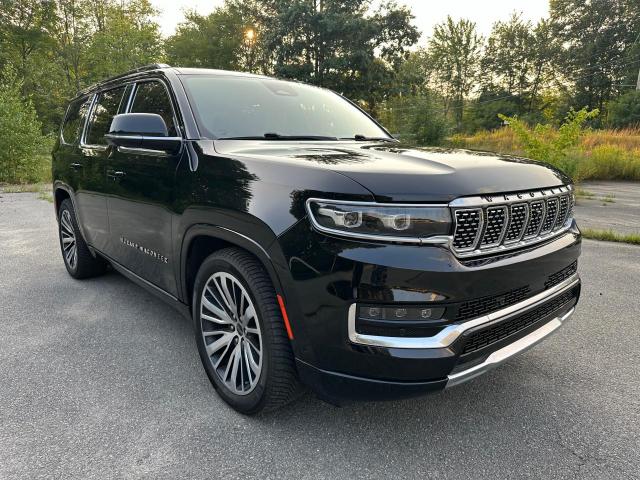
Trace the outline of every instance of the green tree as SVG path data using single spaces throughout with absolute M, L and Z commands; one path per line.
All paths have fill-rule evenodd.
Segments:
M 575 105 L 602 109 L 610 99 L 617 96 L 628 75 L 630 65 L 625 65 L 634 60 L 629 56 L 632 47 L 640 32 L 640 2 L 636 0 L 593 0 L 586 2 L 582 0 L 550 0 L 550 20 L 554 35 L 563 49 L 557 59 L 557 69 L 566 76 Z M 634 68 L 637 73 L 638 64 Z
M 159 27 L 154 18 L 158 13 L 148 0 L 131 0 L 118 3 L 111 3 L 104 5 L 104 25 L 94 33 L 86 53 L 87 57 L 88 80 L 94 82 L 143 65 L 157 62 L 162 59 L 161 52 L 162 44 Z
M 264 0 L 257 3 L 264 47 L 271 55 L 274 73 L 279 76 L 296 79 L 336 90 L 355 100 L 363 101 L 371 111 L 375 111 L 376 105 L 385 94 L 385 89 L 391 86 L 395 73 L 408 54 L 408 48 L 417 42 L 419 34 L 412 22 L 413 17 L 408 9 L 386 1 L 374 12 L 370 14 L 371 0 Z
M 495 91 L 500 90 L 510 95 L 517 95 L 522 96 L 527 92 L 530 85 L 532 68 L 534 59 L 532 53 L 534 41 L 531 22 L 522 20 L 519 14 L 513 13 L 508 21 L 499 21 L 494 24 L 490 35 L 487 41 L 481 64 L 484 73 L 482 81 L 487 90 Z
M 429 62 L 435 79 L 448 100 L 451 101 L 458 131 L 462 128 L 463 112 L 465 98 L 469 95 L 479 79 L 480 54 L 482 49 L 483 39 L 476 31 L 475 23 L 464 19 L 455 22 L 450 16 L 444 22 L 436 25 L 428 46 Z
M 615 128 L 634 127 L 640 127 L 640 91 L 633 90 L 626 93 L 610 103 L 608 106 L 608 121 L 609 125 Z
M 21 96 L 22 83 L 13 68 L 6 68 L 0 81 L 0 182 L 16 183 L 41 181 L 43 164 L 42 154 L 46 144 L 46 139 L 41 133 L 41 127 L 31 102 L 23 100 Z
M 169 63 L 188 67 L 211 68 L 233 70 L 244 69 L 253 70 L 256 62 L 255 54 L 260 45 L 257 38 L 260 34 L 246 5 L 240 6 L 227 2 L 222 7 L 218 7 L 210 15 L 201 15 L 194 11 L 185 12 L 185 21 L 178 26 L 175 34 L 168 38 L 165 44 L 166 56 Z

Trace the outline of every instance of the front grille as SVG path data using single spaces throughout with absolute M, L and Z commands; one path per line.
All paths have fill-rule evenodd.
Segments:
M 558 187 L 550 190 L 527 192 L 474 199 L 464 198 L 451 203 L 454 210 L 455 228 L 452 244 L 454 252 L 461 257 L 489 253 L 495 249 L 513 248 L 537 242 L 559 231 L 571 216 L 573 207 L 573 195 L 569 187 Z
M 482 297 L 477 299 L 470 300 L 460 304 L 456 318 L 457 321 L 467 319 L 478 317 L 491 312 L 502 309 L 519 302 L 527 298 L 531 292 L 530 286 L 524 286 L 502 294 Z
M 474 246 L 477 242 L 478 233 L 481 227 L 482 215 L 482 210 L 478 209 L 472 210 L 459 210 L 455 212 L 456 222 L 456 227 L 453 244 L 454 248 L 459 249 L 465 249 Z
M 510 242 L 517 241 L 521 238 L 528 219 L 528 204 L 517 204 L 511 206 L 509 226 L 505 240 L 505 242 Z
M 546 290 L 560 283 L 575 274 L 577 270 L 577 261 L 574 261 L 571 265 L 549 276 L 547 280 L 544 285 Z
M 501 294 L 486 296 L 466 301 L 459 304 L 457 308 L 457 314 L 455 308 L 450 314 L 454 321 L 462 321 L 479 317 L 510 306 L 528 298 L 533 294 L 537 293 L 538 289 L 532 290 L 528 284 L 527 286 L 520 287 Z M 573 263 L 559 271 L 548 276 L 544 284 L 544 290 L 550 289 L 575 274 L 577 270 L 577 260 Z
M 540 230 L 542 222 L 544 217 L 545 211 L 545 203 L 542 201 L 538 201 L 536 202 L 532 202 L 530 206 L 530 214 L 529 221 L 526 232 L 524 237 L 529 238 L 537 236 Z
M 525 313 L 474 333 L 469 336 L 464 346 L 462 355 L 472 353 L 504 339 L 534 324 L 545 317 L 549 315 L 571 301 L 576 295 L 576 289 L 572 289 L 564 293 L 544 304 Z
M 547 201 L 547 214 L 543 223 L 542 232 L 540 233 L 546 233 L 550 231 L 553 227 L 555 225 L 558 211 L 558 198 L 554 198 Z

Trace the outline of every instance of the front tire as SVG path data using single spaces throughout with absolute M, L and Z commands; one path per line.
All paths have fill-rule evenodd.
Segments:
M 212 254 L 202 264 L 195 281 L 192 305 L 196 339 L 201 360 L 211 382 L 225 402 L 241 413 L 250 414 L 276 409 L 290 402 L 301 391 L 296 372 L 293 354 L 276 298 L 276 293 L 268 275 L 260 263 L 245 251 L 235 248 L 227 248 Z
M 105 272 L 107 264 L 102 258 L 97 258 L 93 256 L 88 247 L 79 228 L 72 202 L 66 198 L 61 204 L 58 213 L 59 238 L 61 250 L 66 269 L 73 278 L 80 279 L 88 278 L 100 275 Z

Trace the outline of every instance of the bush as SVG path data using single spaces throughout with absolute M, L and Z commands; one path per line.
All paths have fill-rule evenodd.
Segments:
M 581 172 L 574 157 L 581 139 L 586 131 L 584 125 L 587 121 L 596 117 L 600 113 L 597 109 L 589 111 L 585 108 L 577 112 L 571 110 L 566 117 L 564 123 L 556 130 L 549 124 L 538 124 L 532 129 L 523 121 L 515 117 L 508 117 L 500 114 L 501 119 L 508 123 L 508 128 L 514 132 L 526 154 L 530 158 L 548 163 L 558 168 L 570 176 L 576 181 L 579 181 Z
M 35 183 L 45 179 L 50 161 L 45 152 L 50 142 L 41 132 L 41 126 L 32 103 L 23 99 L 21 95 L 22 86 L 15 73 L 12 69 L 5 69 L 4 77 L 0 82 L 0 182 L 9 183 Z
M 608 104 L 608 123 L 614 128 L 635 127 L 640 126 L 640 91 L 634 90 L 623 95 Z

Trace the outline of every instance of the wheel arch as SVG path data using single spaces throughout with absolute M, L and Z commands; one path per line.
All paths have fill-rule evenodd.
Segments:
M 62 202 L 66 199 L 70 199 L 75 209 L 75 204 L 71 190 L 69 186 L 59 183 L 54 186 L 54 207 L 56 214 L 59 212 L 60 206 Z
M 192 226 L 185 232 L 182 243 L 180 255 L 180 284 L 183 300 L 191 309 L 192 304 L 193 286 L 197 272 L 203 260 L 214 252 L 227 247 L 237 247 L 246 251 L 255 257 L 262 264 L 270 278 L 277 294 L 282 294 L 282 285 L 274 267 L 272 258 L 266 249 L 254 240 L 239 232 L 224 227 L 205 224 L 197 224 Z

